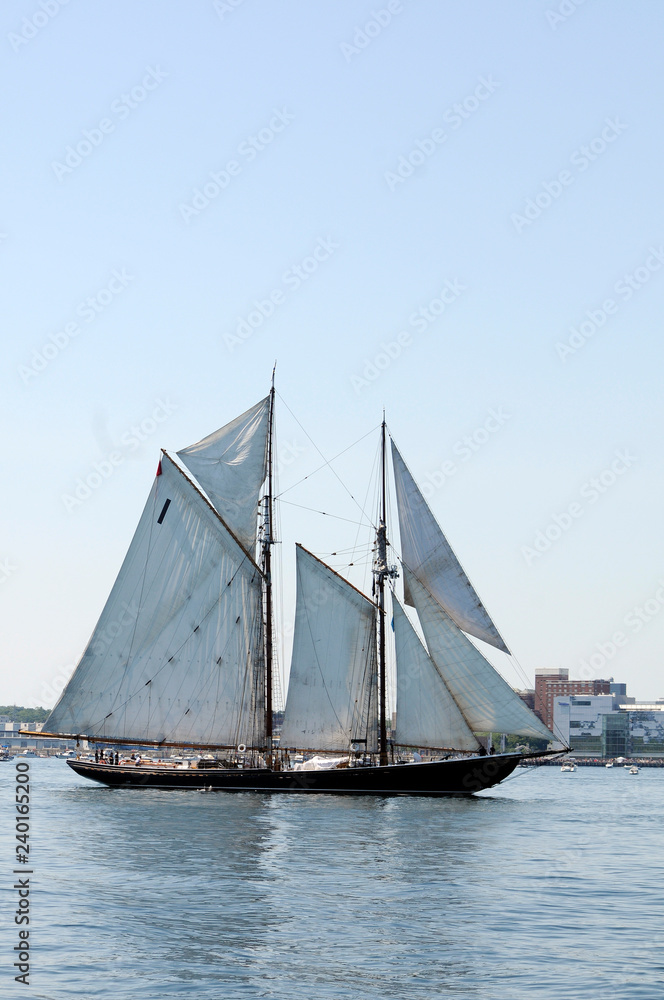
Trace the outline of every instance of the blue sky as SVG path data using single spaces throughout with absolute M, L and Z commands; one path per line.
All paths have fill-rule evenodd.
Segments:
M 664 580 L 661 347 L 664 264 L 661 114 L 663 17 L 659 4 L 561 0 L 366 3 L 204 0 L 17 0 L 0 10 L 4 103 L 0 240 L 5 357 L 2 369 L 4 514 L 1 553 L 2 701 L 50 705 L 90 634 L 120 565 L 150 488 L 160 448 L 181 449 L 231 419 L 267 393 L 273 361 L 278 358 L 280 478 L 284 490 L 331 458 L 379 425 L 384 405 L 388 425 L 466 569 L 529 678 L 542 666 L 568 666 L 571 677 L 616 677 L 641 701 L 663 696 Z M 367 562 L 344 553 L 356 544 L 357 508 L 332 475 L 322 471 L 286 498 L 321 511 L 337 503 L 342 522 L 283 505 L 284 641 L 292 614 L 292 542 L 299 540 L 335 566 L 363 586 Z M 348 451 L 334 467 L 363 504 L 375 454 L 375 435 Z M 112 455 L 111 472 L 77 505 L 67 498 Z M 524 684 L 511 662 L 491 657 L 512 684 Z

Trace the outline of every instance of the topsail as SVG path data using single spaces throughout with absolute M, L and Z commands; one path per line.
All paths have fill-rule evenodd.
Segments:
M 469 580 L 405 464 L 392 440 L 392 453 L 397 497 L 402 555 L 403 563 L 428 589 L 458 627 L 464 631 L 497 647 L 505 652 L 509 651 Z M 406 604 L 414 604 L 407 585 L 404 593 Z
M 178 452 L 178 456 L 204 490 L 226 523 L 250 553 L 254 553 L 256 543 L 258 500 L 261 487 L 266 477 L 266 447 L 269 411 L 268 396 L 239 417 L 199 442 Z

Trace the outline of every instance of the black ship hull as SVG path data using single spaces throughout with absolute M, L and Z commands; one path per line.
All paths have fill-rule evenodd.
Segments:
M 354 795 L 388 795 L 434 796 L 467 795 L 494 786 L 510 775 L 525 755 L 516 753 L 428 762 L 397 764 L 385 766 L 366 766 L 315 771 L 275 771 L 264 768 L 177 768 L 161 765 L 117 765 L 71 760 L 66 761 L 77 774 L 112 787 L 127 788 L 182 789 L 304 794 L 318 793 Z

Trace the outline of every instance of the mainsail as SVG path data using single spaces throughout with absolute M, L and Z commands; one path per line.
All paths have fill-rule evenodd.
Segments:
M 204 490 L 226 523 L 250 553 L 254 553 L 256 541 L 258 501 L 260 489 L 266 477 L 266 448 L 269 414 L 269 395 L 236 419 L 197 443 L 178 452 L 178 456 Z
M 375 607 L 372 602 L 304 548 L 297 545 L 297 589 L 294 640 L 288 691 L 280 746 L 346 752 L 352 742 L 360 740 L 368 751 L 375 751 L 377 735 Z
M 504 651 L 509 652 L 503 640 L 474 589 L 406 466 L 393 440 L 392 453 L 398 509 L 402 561 L 424 584 L 454 622 L 464 631 L 491 644 Z M 407 586 L 404 595 L 406 603 L 413 605 L 412 595 Z
M 432 594 L 408 569 L 404 568 L 404 575 L 422 626 L 429 653 L 468 724 L 474 732 L 496 732 L 513 734 L 553 740 L 552 734 L 454 623 Z
M 463 750 L 477 750 L 478 743 L 450 693 L 438 669 L 427 653 L 397 598 L 393 594 L 393 606 L 396 658 L 397 693 L 396 712 L 397 725 L 395 739 L 396 744 L 423 747 L 447 747 Z
M 117 579 L 79 665 L 43 728 L 50 732 L 125 739 L 134 742 L 174 742 L 227 745 L 263 743 L 264 697 L 261 571 L 193 482 L 165 452 L 151 493 Z

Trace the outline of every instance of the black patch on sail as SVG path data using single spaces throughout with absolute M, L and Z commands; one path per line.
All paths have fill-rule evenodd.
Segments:
M 167 499 L 162 509 L 157 521 L 158 524 L 161 524 L 163 521 L 171 501 L 170 499 Z

